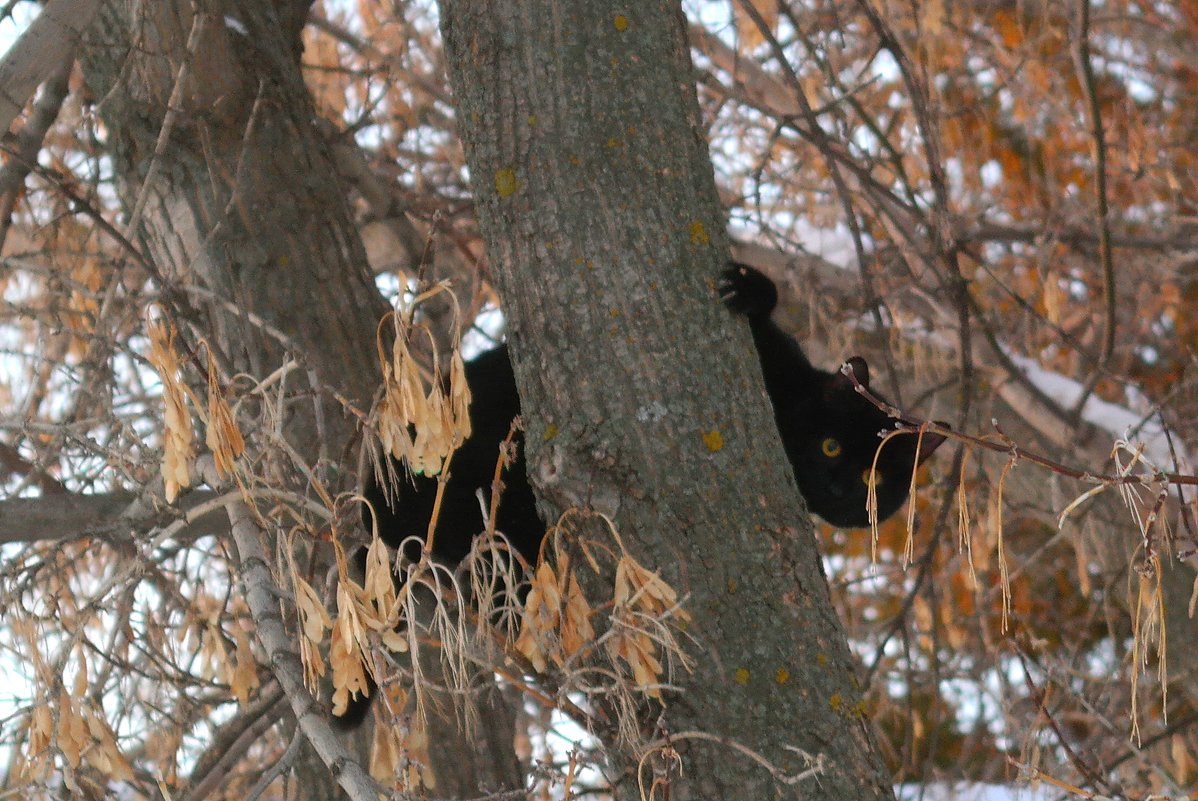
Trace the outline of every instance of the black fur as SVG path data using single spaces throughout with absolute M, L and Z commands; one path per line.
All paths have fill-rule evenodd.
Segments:
M 834 525 L 854 528 L 868 525 L 865 479 L 880 441 L 878 434 L 896 423 L 855 391 L 849 377 L 813 368 L 796 341 L 769 320 L 778 298 L 772 280 L 748 266 L 734 265 L 721 277 L 721 297 L 731 310 L 748 317 L 783 445 L 809 509 Z M 455 566 L 469 554 L 473 538 L 485 528 L 477 492 L 488 506 L 499 446 L 521 408 L 507 347 L 500 346 L 465 364 L 465 374 L 474 398 L 470 410 L 473 434 L 453 455 L 434 540 L 434 557 Z M 380 538 L 394 549 L 409 537 L 424 539 L 437 490 L 436 478 L 406 475 L 405 467 L 390 465 L 403 479 L 393 489 L 390 502 L 371 471 L 363 489 L 370 506 L 363 506 L 363 523 L 369 531 L 372 524 L 371 507 L 379 515 Z M 546 527 L 538 514 L 526 472 L 523 435 L 518 431 L 512 441 L 518 452 L 505 474 L 496 525 L 527 564 L 535 564 Z M 915 460 L 915 436 L 901 436 L 887 443 L 877 461 L 877 497 L 879 521 L 892 515 L 905 501 Z M 371 698 L 353 698 L 339 722 L 343 728 L 354 728 L 365 718 Z M 849 359 L 858 382 L 868 387 L 870 375 L 864 358 Z M 942 443 L 943 436 L 928 434 L 923 437 L 921 460 Z M 410 540 L 406 556 L 413 561 L 420 556 L 417 540 Z

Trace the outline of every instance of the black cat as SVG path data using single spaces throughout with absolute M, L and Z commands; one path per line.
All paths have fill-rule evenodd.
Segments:
M 723 274 L 719 283 L 720 297 L 730 309 L 748 318 L 779 433 L 808 509 L 833 525 L 844 527 L 868 527 L 867 495 L 871 469 L 881 440 L 878 433 L 893 429 L 896 422 L 857 392 L 849 376 L 813 368 L 795 339 L 781 330 L 770 318 L 778 299 L 776 287 L 768 277 L 748 265 L 732 264 Z M 917 436 L 903 434 L 888 441 L 878 455 L 874 476 L 878 521 L 884 520 L 897 511 L 907 497 L 913 468 L 916 464 Z M 869 370 L 865 359 L 855 355 L 848 362 L 858 383 L 869 389 Z M 924 433 L 917 460 L 922 461 L 944 442 L 942 434 Z
M 720 281 L 721 297 L 730 309 L 748 317 L 783 444 L 809 509 L 834 525 L 857 528 L 869 525 L 866 505 L 868 473 L 883 431 L 896 423 L 858 394 L 847 376 L 815 369 L 795 341 L 769 320 L 778 297 L 773 281 L 751 267 L 733 264 Z M 465 374 L 473 396 L 470 412 L 473 434 L 453 455 L 434 538 L 434 556 L 443 563 L 457 565 L 468 555 L 475 535 L 484 529 L 479 490 L 487 509 L 500 445 L 521 408 L 507 347 L 499 346 L 465 364 Z M 379 515 L 378 528 L 381 539 L 395 549 L 408 537 L 423 537 L 432 513 L 438 481 L 423 475 L 408 476 L 404 466 L 391 464 L 402 479 L 387 496 L 370 470 L 363 493 L 371 506 L 362 505 L 363 522 L 368 532 L 372 525 L 371 507 Z M 546 527 L 538 514 L 526 472 L 522 433 L 515 433 L 516 457 L 504 474 L 496 525 L 527 564 L 536 564 Z M 900 436 L 887 443 L 878 459 L 876 482 L 879 521 L 891 516 L 905 501 L 915 460 L 915 436 Z M 338 723 L 344 728 L 353 728 L 365 718 L 371 697 L 355 697 Z M 945 440 L 941 435 L 925 434 L 919 456 L 922 461 Z M 856 356 L 849 361 L 860 384 L 870 384 L 866 361 Z M 419 558 L 419 542 L 409 539 L 405 555 L 413 561 Z

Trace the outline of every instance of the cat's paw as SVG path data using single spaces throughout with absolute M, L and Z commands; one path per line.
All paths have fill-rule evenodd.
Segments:
M 750 266 L 734 262 L 730 262 L 718 281 L 717 287 L 721 301 L 732 311 L 749 317 L 768 316 L 777 304 L 777 290 L 773 281 L 761 272 Z

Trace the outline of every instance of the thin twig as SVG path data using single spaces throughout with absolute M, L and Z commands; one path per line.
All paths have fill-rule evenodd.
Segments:
M 874 319 L 875 330 L 880 332 L 886 329 L 880 310 L 882 302 L 875 289 L 869 270 L 860 223 L 852 199 L 853 195 L 843 175 L 830 138 L 821 127 L 800 80 L 788 61 L 784 50 L 771 29 L 751 0 L 740 0 L 741 9 L 752 19 L 760 34 L 769 45 L 774 57 L 786 78 L 807 127 L 808 139 L 818 150 L 825 162 L 851 236 L 865 303 Z M 893 358 L 885 358 L 884 363 L 887 369 L 891 390 L 901 403 L 900 387 Z M 886 350 L 885 339 L 880 337 L 879 344 Z
M 887 437 L 901 434 L 914 435 L 933 433 L 998 453 L 1006 454 L 1014 461 L 1029 461 L 1062 475 L 1096 485 L 1111 486 L 1142 484 L 1148 481 L 1164 481 L 1170 484 L 1198 486 L 1198 476 L 1171 472 L 1159 472 L 1130 475 L 1109 474 L 1074 468 L 1018 446 L 1004 436 L 1002 442 L 969 435 L 938 423 L 907 415 L 877 397 L 855 379 L 852 368 L 848 364 L 841 366 L 841 372 L 852 380 L 855 390 L 879 409 L 899 421 L 893 430 L 887 433 Z
M 1118 796 L 1118 789 L 1110 785 L 1099 770 L 1082 758 L 1073 747 L 1061 729 L 1059 723 L 1047 707 L 1047 693 L 1035 684 L 1028 663 L 1030 656 L 1025 646 L 1016 645 L 1016 655 L 1020 662 L 1025 683 L 1032 699 L 1038 708 L 1039 712 L 1056 736 L 1058 743 L 1076 770 L 1093 786 L 1100 787 L 1107 796 Z
M 1113 355 L 1117 328 L 1115 282 L 1109 222 L 1109 205 L 1107 193 L 1105 133 L 1093 70 L 1089 43 L 1090 17 L 1089 0 L 1079 0 L 1077 30 L 1074 35 L 1074 60 L 1086 102 L 1086 110 L 1091 128 L 1091 152 L 1094 165 L 1095 197 L 1099 239 L 1099 254 L 1103 280 L 1104 312 L 1102 343 L 1099 360 L 1073 410 L 1074 420 L 1079 419 L 1084 405 L 1110 364 Z

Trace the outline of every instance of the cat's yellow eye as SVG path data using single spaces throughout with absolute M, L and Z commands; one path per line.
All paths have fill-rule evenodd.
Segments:
M 875 487 L 883 485 L 883 475 L 879 472 L 875 472 L 868 468 L 862 472 L 861 477 L 864 484 L 868 486 L 871 482 L 871 478 Z
M 836 439 L 828 437 L 824 439 L 821 444 L 821 452 L 827 457 L 834 458 L 840 455 L 842 451 L 842 446 Z

